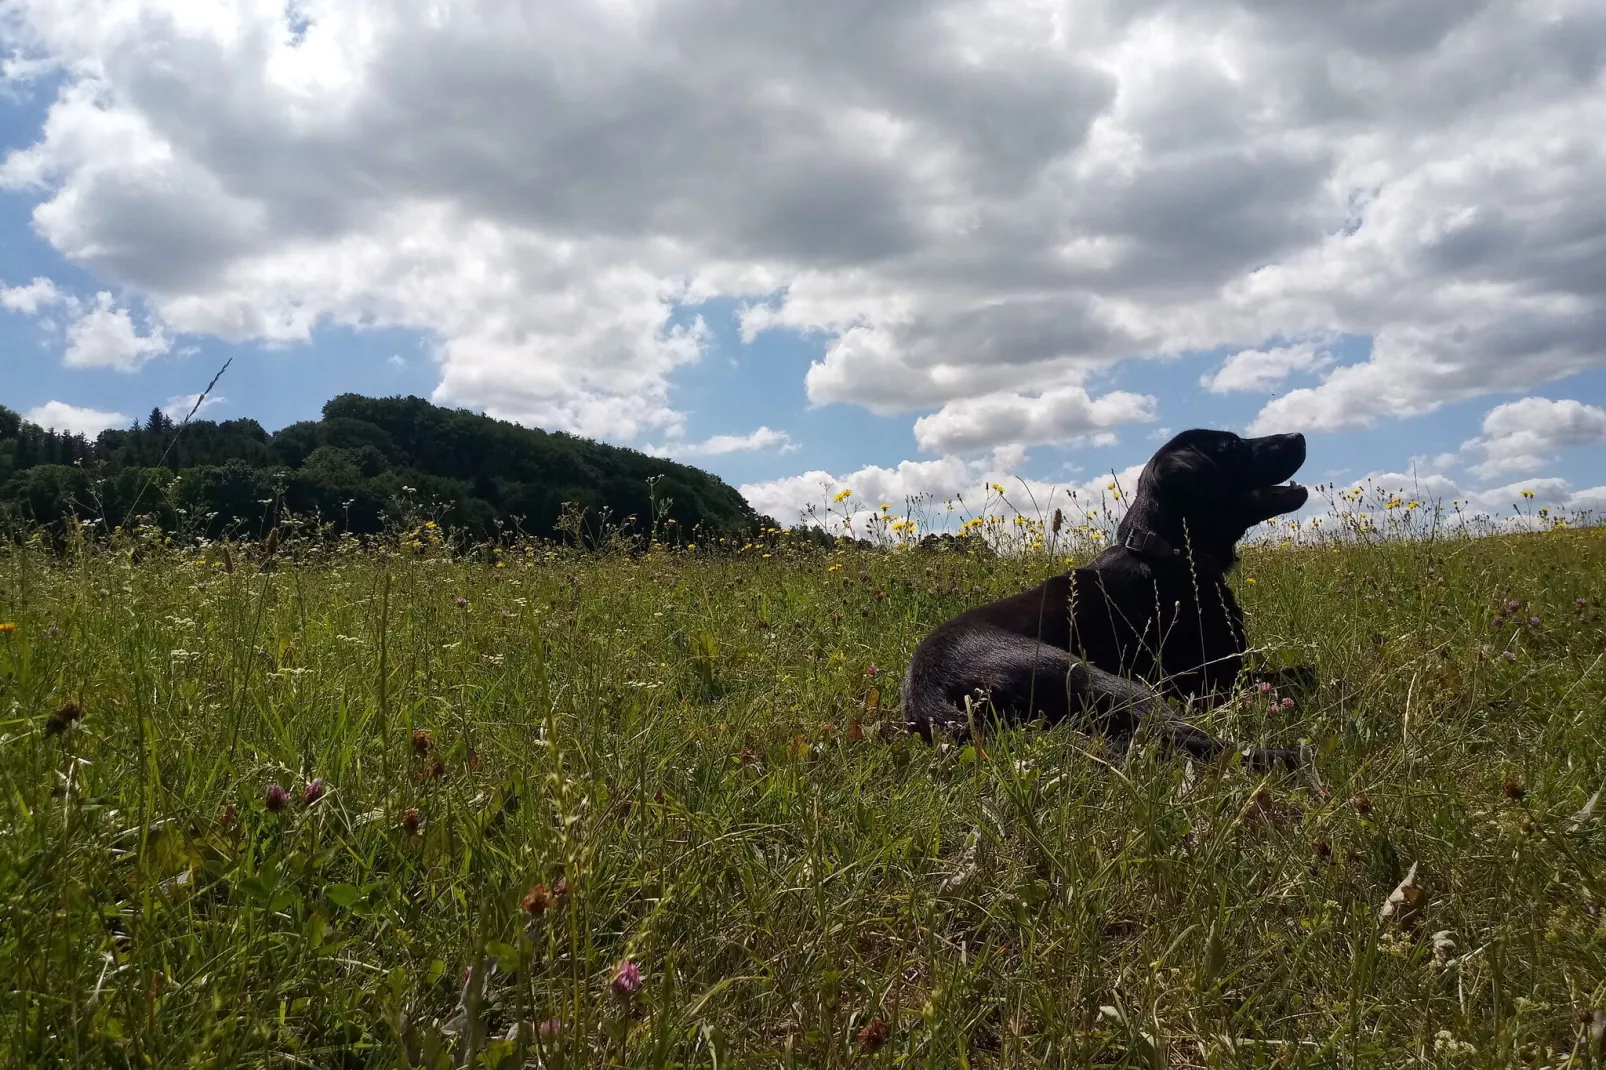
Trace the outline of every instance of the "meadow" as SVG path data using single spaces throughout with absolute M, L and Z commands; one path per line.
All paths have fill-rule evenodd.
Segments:
M 1036 581 L 1097 549 L 1101 531 L 990 522 L 1017 538 L 1011 552 L 806 544 L 774 532 L 744 546 L 575 549 L 518 540 L 462 547 L 427 522 L 374 539 L 334 538 L 286 526 L 266 544 L 173 537 L 153 527 L 78 530 L 53 547 L 37 532 L 0 546 L 0 1066 L 337 1067 L 1594 1066 L 1606 1008 L 1606 742 L 1606 529 L 1558 524 L 1477 538 L 1430 528 L 1427 509 L 1396 502 L 1342 536 L 1301 532 L 1249 546 L 1234 580 L 1262 659 L 1318 667 L 1314 692 L 1245 694 L 1194 719 L 1222 737 L 1308 749 L 1308 768 L 1254 774 L 1233 757 L 1205 766 L 1061 727 L 1024 727 L 934 748 L 906 735 L 896 709 L 899 675 L 918 639 L 945 615 Z

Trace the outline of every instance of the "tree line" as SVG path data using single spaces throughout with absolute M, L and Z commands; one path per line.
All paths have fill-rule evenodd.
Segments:
M 627 525 L 645 536 L 656 515 L 662 529 L 701 533 L 701 538 L 744 537 L 773 524 L 724 481 L 700 469 L 560 432 L 543 431 L 410 397 L 374 398 L 345 393 L 324 405 L 320 420 L 297 422 L 271 434 L 253 419 L 177 423 L 158 408 L 129 428 L 105 430 L 94 438 L 44 429 L 0 405 L 0 512 L 24 523 L 56 526 L 71 517 L 114 525 L 141 514 L 171 530 L 183 529 L 210 536 L 262 534 L 287 514 L 319 518 L 340 532 L 376 533 L 421 511 L 475 538 L 491 538 L 515 530 L 534 537 L 575 536 L 579 526 Z

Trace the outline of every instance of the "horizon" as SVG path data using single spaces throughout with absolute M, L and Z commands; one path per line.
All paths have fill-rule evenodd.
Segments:
M 0 31 L 10 58 L 0 65 L 0 358 L 18 412 L 42 425 L 92 432 L 189 403 L 225 358 L 235 362 L 199 419 L 253 418 L 270 430 L 311 418 L 336 394 L 404 395 L 664 456 L 713 472 L 782 524 L 845 487 L 875 502 L 978 494 L 989 482 L 1093 488 L 1133 471 L 1173 430 L 1304 431 L 1311 443 L 1304 483 L 1418 485 L 1440 499 L 1494 504 L 1531 489 L 1535 508 L 1606 511 L 1606 286 L 1606 155 L 1588 132 L 1606 123 L 1606 14 L 1584 3 L 1285 11 L 1225 2 L 1129 13 L 1097 3 L 1001 10 L 954 2 L 907 9 L 755 9 L 737 20 L 700 1 L 617 9 L 567 2 L 545 7 L 538 33 L 522 4 L 435 5 L 432 14 L 392 5 L 18 0 Z

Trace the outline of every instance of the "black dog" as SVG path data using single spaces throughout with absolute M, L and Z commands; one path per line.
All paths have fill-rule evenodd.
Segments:
M 977 607 L 942 624 L 917 647 L 909 667 L 903 706 L 908 727 L 930 741 L 934 730 L 965 731 L 991 710 L 1014 721 L 1042 716 L 1051 724 L 1079 711 L 1113 735 L 1128 736 L 1150 720 L 1168 743 L 1202 759 L 1216 756 L 1229 746 L 1172 717 L 1160 693 L 1209 703 L 1234 689 L 1247 647 L 1242 614 L 1224 577 L 1237 560 L 1236 544 L 1255 524 L 1302 507 L 1309 492 L 1287 481 L 1306 460 L 1305 438 L 1298 434 L 1246 439 L 1225 431 L 1189 430 L 1174 437 L 1147 463 L 1113 545 L 1089 564 L 1018 595 Z M 1256 750 L 1248 754 L 1254 764 L 1297 763 L 1294 751 Z

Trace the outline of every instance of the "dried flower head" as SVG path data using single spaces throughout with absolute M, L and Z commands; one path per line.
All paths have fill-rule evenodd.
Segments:
M 877 1052 L 884 1046 L 890 1035 L 890 1028 L 884 1020 L 878 1018 L 870 1020 L 859 1032 L 859 1045 L 861 1050 L 867 1054 L 873 1054 Z
M 416 808 L 410 808 L 404 812 L 401 822 L 403 830 L 409 835 L 417 835 L 421 827 L 421 814 Z
M 1373 803 L 1366 795 L 1356 795 L 1350 799 L 1350 804 L 1355 811 L 1362 816 L 1366 816 L 1371 814 L 1373 810 Z
M 56 735 L 64 732 L 75 725 L 83 717 L 83 711 L 77 702 L 71 699 L 61 702 L 47 718 L 44 727 L 45 735 Z
M 1503 779 L 1501 785 L 1502 792 L 1506 797 L 1518 802 L 1526 796 L 1526 787 L 1517 779 L 1508 776 Z
M 421 728 L 412 732 L 411 741 L 412 750 L 415 756 L 422 757 L 427 756 L 434 747 L 434 736 L 428 731 Z
M 522 898 L 521 905 L 522 910 L 533 917 L 539 917 L 555 906 L 555 902 L 552 895 L 544 884 L 536 884 L 529 889 Z

